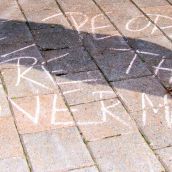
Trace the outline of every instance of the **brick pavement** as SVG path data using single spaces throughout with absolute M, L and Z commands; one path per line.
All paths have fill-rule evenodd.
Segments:
M 171 112 L 172 106 L 172 0 L 89 0 L 85 1 L 81 0 L 0 0 L 0 146 L 0 172 L 126 172 L 172 172 L 172 116 Z

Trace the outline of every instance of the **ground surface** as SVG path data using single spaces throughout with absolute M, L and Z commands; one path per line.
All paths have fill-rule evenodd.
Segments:
M 161 172 L 165 171 L 172 172 L 172 80 L 172 0 L 158 0 L 38 0 L 0 0 L 0 172 L 70 172 Z

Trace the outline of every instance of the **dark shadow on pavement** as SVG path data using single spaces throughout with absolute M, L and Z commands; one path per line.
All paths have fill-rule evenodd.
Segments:
M 155 91 L 155 88 L 149 88 L 149 83 L 144 80 L 145 76 L 152 76 L 154 73 L 167 90 L 167 92 L 171 90 L 172 83 L 170 79 L 172 76 L 172 51 L 169 49 L 154 43 L 140 39 L 127 38 L 124 40 L 121 36 L 117 35 L 113 36 L 101 34 L 95 34 L 83 32 L 79 33 L 73 30 L 64 28 L 62 25 L 47 24 L 41 23 L 28 23 L 32 33 L 29 31 L 26 23 L 18 21 L 6 21 L 0 18 L 0 69 L 2 70 L 18 64 L 28 67 L 32 66 L 36 69 L 41 70 L 39 66 L 43 65 L 54 75 L 73 81 L 80 78 L 78 72 L 92 71 L 99 69 L 101 70 L 107 81 L 116 83 L 119 81 L 130 79 L 128 84 L 115 84 L 115 87 L 124 87 L 121 89 L 126 89 L 138 92 L 144 92 L 151 95 L 164 96 L 163 91 Z M 96 73 L 97 76 L 89 76 L 97 79 L 97 82 L 93 81 L 87 82 L 89 84 L 105 84 L 106 82 L 98 81 L 102 76 Z M 134 83 L 132 79 L 139 78 L 138 81 L 141 86 L 145 84 L 144 89 L 138 86 L 130 85 L 130 82 Z M 82 77 L 86 79 L 90 79 L 87 75 Z M 35 44 L 37 45 L 41 53 L 36 49 Z M 95 75 L 94 71 L 91 75 Z M 136 50 L 137 54 L 134 54 Z

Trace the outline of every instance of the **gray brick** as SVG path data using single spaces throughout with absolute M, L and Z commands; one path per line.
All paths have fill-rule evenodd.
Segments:
M 68 73 L 86 71 L 93 70 L 97 69 L 96 66 L 87 52 L 82 47 L 80 48 L 67 49 L 61 50 L 47 51 L 43 52 L 45 58 L 49 69 L 53 74 L 66 74 Z
M 158 156 L 160 160 L 161 160 L 165 167 L 169 172 L 172 171 L 172 156 L 171 158 L 172 151 L 172 147 L 169 147 L 161 149 L 155 151 L 155 152 Z
M 114 0 L 96 0 L 97 3 L 101 6 L 106 5 L 110 5 L 118 3 L 122 4 L 123 3 L 127 2 L 127 0 L 120 0 L 122 1 Z
M 116 48 L 128 48 L 127 44 L 116 29 L 115 28 L 108 19 L 96 5 L 90 0 L 85 1 L 79 0 L 75 0 L 73 1 L 58 1 L 61 6 L 66 13 L 66 14 L 73 25 L 83 37 L 85 47 L 90 51 L 92 55 L 95 54 L 103 52 L 105 49 Z M 69 13 L 69 10 L 70 8 L 70 11 L 74 11 L 74 13 Z M 78 26 L 80 27 L 78 28 L 76 27 Z
M 146 99 L 149 98 L 153 105 L 153 107 L 159 107 L 163 106 L 164 102 L 164 97 L 167 93 L 165 89 L 163 87 L 156 79 L 151 76 L 147 77 L 144 77 L 135 79 L 131 79 L 122 81 L 114 82 L 112 83 L 113 89 L 117 91 L 117 93 L 122 99 L 129 109 L 131 111 L 139 111 L 143 109 L 144 108 L 149 109 L 147 108 L 151 108 L 149 101 Z M 143 102 L 144 100 L 146 103 L 146 107 L 144 107 Z M 169 100 L 171 103 L 171 99 L 169 96 Z
M 44 50 L 51 49 L 58 49 L 69 48 L 74 47 L 81 46 L 81 42 L 80 40 L 77 32 L 70 29 L 66 29 L 61 26 L 56 25 L 56 27 L 49 29 L 45 29 L 33 30 L 32 32 L 34 36 L 34 38 L 38 46 Z M 60 28 L 58 31 L 57 27 L 61 27 Z
M 94 157 L 101 171 L 106 172 L 110 172 L 115 171 L 124 172 L 128 171 L 137 172 L 146 172 L 151 170 L 153 171 L 160 172 L 164 172 L 164 169 L 153 153 L 138 133 L 136 133 L 131 135 L 127 135 L 106 139 L 99 141 L 89 143 L 89 147 L 90 147 Z
M 24 67 L 20 67 L 20 73 L 18 73 L 18 68 L 14 69 L 4 69 L 2 72 L 7 88 L 8 93 L 9 97 L 14 97 L 12 98 L 21 97 L 30 96 L 43 94 L 54 93 L 57 88 L 56 87 L 55 83 L 53 83 L 52 79 L 48 73 L 48 72 L 43 69 L 42 66 L 32 66 L 32 68 L 22 66 Z M 25 72 L 23 76 L 24 77 L 18 77 L 24 72 Z M 19 78 L 19 82 L 17 84 L 17 82 Z
M 18 6 L 16 1 L 15 0 L 11 0 L 5 1 L 7 0 L 3 0 L 1 1 L 0 12 L 1 18 L 9 20 L 14 20 L 25 21 L 24 18 L 24 17 L 21 12 Z
M 132 31 L 135 30 L 139 30 L 146 26 L 149 21 L 149 19 L 144 16 L 134 4 L 133 5 L 131 1 L 127 1 L 123 3 L 113 3 L 113 6 L 112 3 L 102 3 L 101 7 L 105 12 L 107 15 L 111 20 L 126 37 L 135 38 L 143 37 L 145 36 L 149 36 L 154 26 L 152 25 L 146 29 L 139 31 Z M 162 32 L 158 31 L 154 34 L 157 35 L 161 33 Z M 138 16 L 140 18 L 134 22 L 134 21 L 131 20 L 135 20 Z M 129 27 L 130 30 L 127 29 L 127 25 L 128 23 Z
M 41 172 L 46 171 L 65 171 L 71 169 L 77 168 L 81 168 L 85 166 L 88 166 L 93 165 L 93 162 L 76 128 L 70 128 L 66 129 L 63 129 L 53 130 L 49 132 L 46 132 L 29 135 L 22 135 L 23 139 L 26 150 L 30 159 L 33 169 L 33 171 L 37 171 Z
M 118 52 L 114 51 L 114 53 L 110 53 L 109 51 L 106 51 L 104 54 L 95 56 L 97 63 L 108 79 L 110 81 L 117 81 L 119 80 L 132 78 L 144 76 L 149 75 L 151 75 L 150 71 L 146 68 L 146 64 L 145 66 L 140 59 L 134 52 L 130 51 L 122 52 Z M 135 58 L 136 56 L 136 60 Z
M 111 99 L 113 100 L 108 100 L 97 102 L 79 105 L 77 106 L 73 106 L 71 109 L 73 112 L 74 117 L 82 133 L 86 140 L 91 141 L 92 141 L 108 137 L 111 137 L 115 135 L 123 135 L 134 132 L 136 129 L 136 127 L 134 123 L 120 102 L 116 99 Z
M 41 65 L 44 61 L 44 60 L 41 55 L 35 44 L 20 44 L 8 45 L 4 44 L 1 48 L 0 46 L 0 56 L 1 54 L 0 63 L 0 69 L 12 68 L 16 68 L 19 62 L 20 67 L 21 66 L 28 67 L 36 65 Z
M 80 13 L 85 14 L 89 17 L 93 14 L 97 14 L 101 13 L 100 9 L 95 5 L 93 1 L 89 0 L 88 1 L 76 0 L 64 0 L 63 2 L 59 0 L 58 1 L 64 11 L 67 12 L 69 11 L 69 7 L 70 9 L 70 11 L 79 12 Z
M 106 81 L 105 80 L 102 75 L 98 70 L 94 71 L 82 72 L 79 73 L 63 75 L 55 78 L 57 83 L 60 87 L 67 101 L 70 105 L 73 105 L 95 101 L 103 99 L 108 99 L 116 97 L 115 93 L 113 91 Z M 104 94 L 103 97 L 100 97 L 100 94 L 93 93 L 98 91 L 107 91 L 108 93 L 109 94 Z
M 53 94 L 37 96 L 20 98 L 12 99 L 10 100 L 12 104 L 15 119 L 18 130 L 20 134 L 32 133 L 49 130 L 53 129 L 62 128 L 73 126 L 75 125 L 75 124 L 71 115 L 68 110 L 62 97 L 59 92 L 57 94 Z M 37 103 L 38 97 L 39 99 L 39 106 Z M 39 107 L 39 111 L 36 115 L 36 109 L 37 111 Z M 23 111 L 20 110 L 23 109 Z
M 35 1 L 29 2 L 31 1 L 19 1 L 26 16 L 32 30 L 33 35 L 36 42 L 41 48 L 46 49 L 54 49 L 67 48 L 75 46 L 81 45 L 81 43 L 77 32 L 73 31 L 71 27 L 62 13 L 54 0 L 46 1 L 47 0 L 42 0 L 35 4 Z M 51 17 L 56 14 L 60 15 L 56 17 Z
M 32 30 L 35 29 L 43 29 L 50 28 L 58 24 L 66 26 L 68 28 L 70 27 L 67 21 L 58 7 L 58 6 L 55 1 L 51 0 L 47 1 L 48 0 L 41 0 L 35 3 L 35 1 L 34 0 L 26 1 L 19 0 L 19 4 L 20 4 L 26 16 L 30 26 Z M 56 14 L 59 14 L 59 18 L 58 16 L 52 17 Z
M 145 111 L 141 111 L 136 113 L 133 113 L 131 114 L 136 121 L 138 126 L 142 131 L 142 132 L 152 148 L 155 149 L 163 148 L 164 147 L 171 146 L 172 144 L 172 138 L 171 133 L 172 131 L 170 118 L 169 114 L 170 114 L 171 107 L 165 106 L 167 107 L 159 108 L 154 108 Z M 169 111 L 168 109 L 169 107 Z
M 17 43 L 22 45 L 27 43 L 31 43 L 33 42 L 33 38 L 32 35 L 29 30 L 26 24 L 21 21 L 9 20 L 10 21 L 6 20 L 7 21 L 3 20 L 6 22 L 3 22 L 0 26 L 0 38 L 5 38 L 0 41 L 0 45 L 6 44 L 4 45 L 8 46 L 7 45 L 13 46 L 12 45 Z M 1 19 L 0 22 L 1 24 Z
M 99 8 L 95 5 L 93 1 L 89 0 L 88 1 L 76 0 L 70 1 L 72 0 L 64 0 L 63 2 L 59 0 L 59 3 L 71 22 L 78 32 L 83 35 L 84 34 L 97 34 L 98 37 L 102 37 L 105 35 L 112 35 L 118 32 L 116 30 L 113 26 L 109 21 L 104 15 Z M 79 28 L 76 27 L 79 26 Z M 70 12 L 69 10 L 70 8 Z
M 29 169 L 25 160 L 26 159 L 24 159 L 17 157 L 16 158 L 12 158 L 0 160 L 0 166 L 1 172 L 9 172 L 14 171 L 15 168 L 15 171 L 20 172 L 29 172 Z
M 130 49 L 130 48 L 127 43 L 119 33 L 119 32 L 114 30 L 112 34 L 108 29 L 107 34 L 101 34 L 96 31 L 96 38 L 94 34 L 89 34 L 85 35 L 84 40 L 84 45 L 85 45 L 87 50 L 90 52 L 93 57 L 99 54 L 99 55 L 106 51 L 113 52 L 116 50 L 126 49 Z
M 15 0 L 9 0 L 7 1 L 3 0 L 1 1 L 0 12 L 0 17 L 1 15 L 0 24 L 0 38 L 6 38 L 0 41 L 0 45 L 5 44 L 10 45 L 18 43 L 32 42 L 32 36 L 25 22 L 24 16 L 22 14 Z
M 167 56 L 167 58 L 169 54 L 172 54 L 172 45 L 170 41 L 163 35 L 162 34 L 157 36 L 143 37 L 139 39 L 128 39 L 129 45 L 133 47 L 134 49 L 139 51 L 138 53 L 143 59 L 154 59 L 161 58 L 163 56 Z
M 140 8 L 147 7 L 154 7 L 158 6 L 169 5 L 169 3 L 165 0 L 154 0 L 150 1 L 144 0 L 133 0 Z
M 150 7 L 142 8 L 143 11 L 148 15 L 151 20 L 155 22 L 157 26 L 163 30 L 168 37 L 169 35 L 169 38 L 172 38 L 172 27 L 171 29 L 172 21 L 172 6 L 166 1 L 167 4 L 162 6 Z M 158 31 L 154 30 L 154 34 L 155 33 Z
M 145 62 L 148 67 L 152 72 L 155 76 L 156 75 L 163 85 L 169 90 L 171 90 L 172 86 L 171 75 L 172 77 L 172 60 L 167 58 L 150 58 L 152 59 L 145 58 L 146 61 Z M 171 56 L 168 57 L 172 57 L 172 53 Z

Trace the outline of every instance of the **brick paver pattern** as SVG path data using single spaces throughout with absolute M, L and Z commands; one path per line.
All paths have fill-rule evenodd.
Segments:
M 125 172 L 172 172 L 172 67 L 172 0 L 38 0 L 0 0 L 0 172 Z

